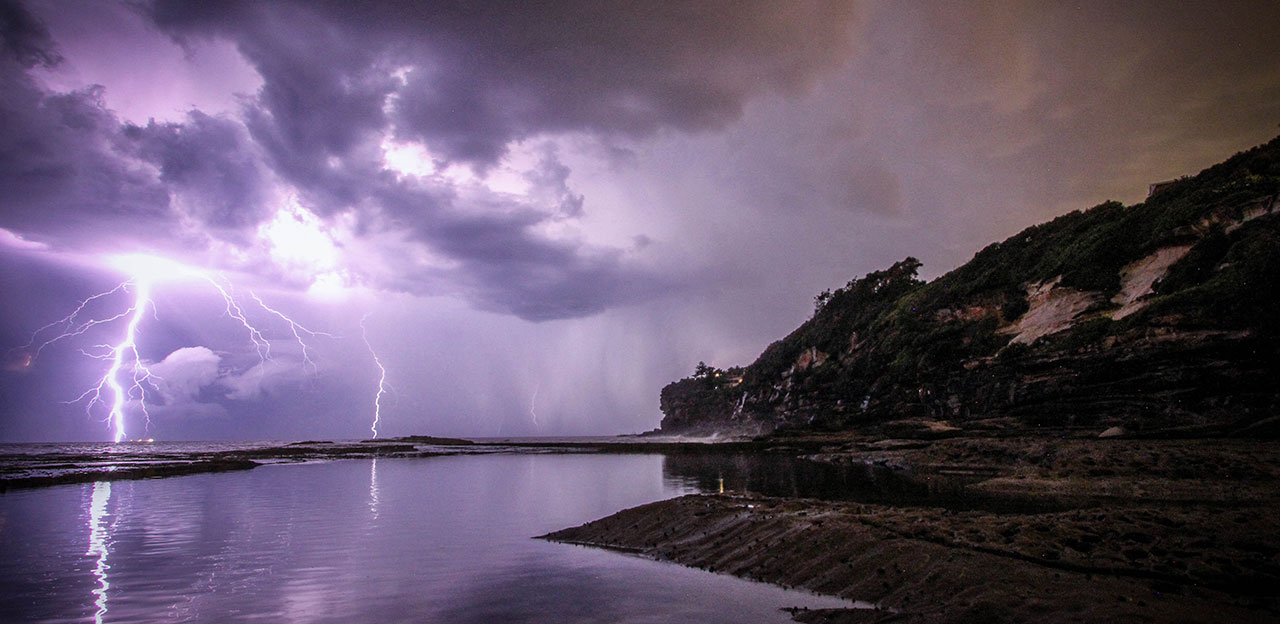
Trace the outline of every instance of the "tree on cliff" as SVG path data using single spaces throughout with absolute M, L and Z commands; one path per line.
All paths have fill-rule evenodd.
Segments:
M 704 362 L 700 361 L 696 366 L 693 378 L 698 379 L 713 379 L 722 376 L 724 372 L 720 369 L 708 365 Z

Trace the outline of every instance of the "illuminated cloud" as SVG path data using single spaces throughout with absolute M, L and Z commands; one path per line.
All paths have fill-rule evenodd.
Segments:
M 159 362 L 148 365 L 152 378 L 167 406 L 197 402 L 201 390 L 213 384 L 219 378 L 219 365 L 222 358 L 207 347 L 198 346 L 181 348 L 172 352 Z
M 288 358 L 275 358 L 262 361 L 245 371 L 226 375 L 218 380 L 219 385 L 226 390 L 226 398 L 238 401 L 251 401 L 273 395 L 295 391 L 311 377 L 313 373 L 302 365 L 301 361 Z
M 294 200 L 278 210 L 273 219 L 258 226 L 258 237 L 268 245 L 270 257 L 278 267 L 301 280 L 304 284 L 311 285 L 320 280 L 342 279 L 338 271 L 341 261 L 341 253 L 325 226 L 315 215 L 298 205 Z

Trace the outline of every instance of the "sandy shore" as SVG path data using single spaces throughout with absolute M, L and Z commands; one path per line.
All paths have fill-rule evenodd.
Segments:
M 733 494 L 690 496 L 640 507 L 545 537 L 556 541 L 626 550 L 653 558 L 879 604 L 884 612 L 800 612 L 799 621 L 1046 622 L 1087 621 L 1128 622 L 1280 622 L 1280 512 L 1276 486 L 1280 460 L 1268 442 L 1213 440 L 1146 441 L 1021 438 L 843 443 L 816 458 L 822 461 L 884 463 L 910 469 L 918 478 L 964 474 L 974 495 L 1023 501 L 1017 512 L 865 504 Z

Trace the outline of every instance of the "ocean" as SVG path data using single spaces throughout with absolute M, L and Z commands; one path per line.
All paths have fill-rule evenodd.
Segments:
M 636 505 L 722 486 L 708 471 L 671 470 L 662 454 L 488 452 L 432 457 L 377 457 L 271 464 L 248 470 L 138 480 L 98 481 L 10 491 L 0 494 L 0 622 L 789 622 L 783 607 L 850 607 L 852 603 L 603 550 L 547 542 L 533 537 L 593 520 Z M 37 455 L 45 470 L 73 469 L 78 463 L 54 458 L 130 457 L 132 461 L 181 461 L 184 456 L 243 448 L 235 443 L 158 443 L 137 448 L 113 445 L 3 445 L 0 452 L 10 469 Z

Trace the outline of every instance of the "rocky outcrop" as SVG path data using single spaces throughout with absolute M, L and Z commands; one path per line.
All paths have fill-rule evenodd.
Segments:
M 1272 292 L 1280 280 L 1280 143 L 1279 139 L 1159 190 L 1141 204 L 1126 206 L 1110 202 L 1038 225 L 981 251 L 968 263 L 929 283 L 915 279 L 919 263 L 911 258 L 822 294 L 813 317 L 730 378 L 684 379 L 662 389 L 663 432 L 756 432 L 782 429 L 865 430 L 905 422 L 947 422 L 962 429 L 1089 428 L 1096 433 L 1114 426 L 1141 435 L 1267 434 L 1280 406 L 1280 299 Z M 937 435 L 945 429 L 921 426 L 922 435 Z
M 540 536 L 551 541 L 618 550 L 645 557 L 876 604 L 885 608 L 834 621 L 947 623 L 990 622 L 1209 622 L 1274 620 L 1274 587 L 1280 576 L 1272 560 L 1276 552 L 1270 532 L 1280 527 L 1274 516 L 1232 506 L 1196 504 L 1173 506 L 1118 506 L 1029 514 L 999 514 L 928 507 L 906 507 L 723 494 L 685 496 L 629 509 L 591 523 Z
M 1060 332 L 1077 324 L 1077 319 L 1085 312 L 1095 307 L 1101 299 L 1100 293 L 1057 287 L 1062 277 L 1058 276 L 1048 282 L 1028 284 L 1027 289 L 1027 298 L 1030 307 L 1015 323 L 999 329 L 999 333 L 1012 334 L 1011 344 L 1032 344 L 1041 337 Z
M 661 393 L 660 406 L 665 416 L 662 422 L 662 432 L 694 436 L 729 435 L 754 436 L 772 431 L 775 427 L 765 419 L 760 418 L 755 409 L 746 411 L 748 392 L 738 392 L 737 402 L 726 405 L 725 401 L 733 394 L 727 382 L 691 378 L 668 385 Z
M 1169 268 L 1184 257 L 1193 245 L 1180 245 L 1163 248 L 1142 259 L 1128 265 L 1121 271 L 1121 289 L 1110 301 L 1120 307 L 1109 315 L 1112 319 L 1118 320 L 1128 316 L 1145 307 L 1144 298 L 1154 292 L 1153 285 L 1167 275 Z

